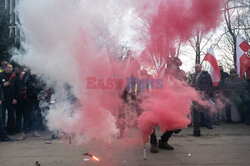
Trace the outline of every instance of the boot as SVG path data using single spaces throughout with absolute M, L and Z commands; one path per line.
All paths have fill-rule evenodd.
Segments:
M 193 133 L 194 136 L 199 137 L 201 134 L 200 129 L 198 128 L 194 128 Z
M 162 142 L 160 139 L 159 143 L 159 147 L 163 149 L 172 150 L 174 150 L 174 147 L 168 144 L 168 142 Z
M 151 150 L 150 148 L 151 153 L 158 153 L 158 148 L 156 144 L 151 144 Z

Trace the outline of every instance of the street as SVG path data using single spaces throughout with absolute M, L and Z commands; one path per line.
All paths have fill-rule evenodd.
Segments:
M 71 145 L 67 139 L 57 139 L 51 140 L 49 132 L 42 132 L 40 138 L 30 137 L 23 141 L 5 142 L 0 142 L 0 166 L 34 166 L 37 160 L 41 166 L 66 166 L 111 165 L 118 166 L 122 165 L 133 166 L 156 166 L 169 165 L 173 166 L 184 165 L 243 165 L 250 165 L 250 126 L 241 123 L 235 124 L 226 124 L 224 123 L 211 130 L 205 128 L 201 128 L 202 137 L 196 137 L 192 136 L 192 127 L 185 129 L 180 133 L 171 137 L 169 143 L 175 147 L 175 150 L 171 151 L 160 149 L 158 154 L 150 154 L 150 145 L 146 144 L 147 154 L 147 160 L 143 160 L 143 146 L 132 139 L 122 140 L 117 140 L 110 146 L 93 141 L 87 145 L 76 145 L 73 141 Z M 86 152 L 92 153 L 100 158 L 100 162 L 89 160 L 85 161 L 82 154 Z M 17 138 L 19 134 L 11 138 Z M 159 136 L 159 131 L 157 133 Z

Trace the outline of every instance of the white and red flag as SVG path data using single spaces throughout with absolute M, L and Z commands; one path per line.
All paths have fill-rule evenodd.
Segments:
M 221 79 L 221 76 L 217 61 L 215 57 L 214 51 L 213 51 L 212 47 L 211 47 L 208 52 L 204 58 L 203 62 L 204 61 L 208 61 L 210 64 L 210 73 L 212 80 L 213 86 L 217 87 Z
M 244 41 L 240 35 L 237 35 L 236 40 L 236 66 L 237 74 L 241 76 L 239 77 L 242 79 L 244 74 L 248 69 L 249 71 L 250 65 L 250 55 L 247 55 L 249 54 L 250 46 L 246 41 Z M 248 54 L 247 53 L 248 51 Z

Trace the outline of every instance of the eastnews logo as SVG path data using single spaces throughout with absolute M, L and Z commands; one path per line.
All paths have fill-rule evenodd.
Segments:
M 124 80 L 125 79 L 112 79 L 114 78 L 106 79 L 101 79 L 94 77 L 87 77 L 86 80 L 87 80 L 87 84 L 86 89 L 124 89 L 126 85 L 127 90 L 128 89 L 133 89 L 137 88 L 139 90 L 150 89 L 148 88 L 155 89 L 162 89 L 163 87 L 163 79 L 139 79 L 135 77 L 128 77 Z

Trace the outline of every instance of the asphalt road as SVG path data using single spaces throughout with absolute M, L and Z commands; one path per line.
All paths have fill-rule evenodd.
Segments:
M 177 166 L 181 165 L 214 166 L 216 165 L 221 166 L 235 165 L 239 166 L 250 166 L 250 126 L 240 123 L 236 124 L 222 124 L 211 130 L 205 128 L 201 128 L 202 136 L 198 137 L 192 136 L 192 127 L 182 130 L 182 132 L 177 135 L 173 135 L 170 140 L 169 143 L 176 148 L 172 151 L 160 149 L 158 154 L 150 154 L 150 145 L 146 144 L 147 160 L 143 160 L 143 147 L 139 141 L 131 138 L 121 140 L 121 139 L 114 141 L 111 146 L 93 140 L 88 145 L 77 145 L 73 140 L 71 145 L 68 139 L 57 139 L 51 140 L 49 132 L 42 132 L 40 138 L 30 137 L 23 141 L 5 142 L 0 142 L 0 166 L 36 166 L 36 160 L 42 166 L 96 166 L 162 166 L 166 165 Z M 102 160 L 98 162 L 92 160 L 85 161 L 82 154 L 86 152 L 93 153 Z M 11 137 L 15 139 L 20 135 L 16 135 Z M 160 135 L 159 130 L 156 134 Z M 137 132 L 135 129 L 133 132 Z

